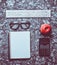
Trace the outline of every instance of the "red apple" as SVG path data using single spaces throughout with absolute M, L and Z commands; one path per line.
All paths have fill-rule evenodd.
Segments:
M 40 28 L 40 32 L 43 34 L 46 34 L 50 32 L 51 30 L 51 25 L 47 24 L 42 24 Z

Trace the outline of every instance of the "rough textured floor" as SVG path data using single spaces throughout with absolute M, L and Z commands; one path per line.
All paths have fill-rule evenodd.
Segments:
M 0 0 L 0 65 L 57 65 L 57 0 Z M 15 61 L 16 60 L 10 61 L 8 58 L 8 34 L 10 31 L 14 31 L 10 29 L 9 23 L 12 22 L 27 22 L 25 21 L 29 21 L 31 24 L 29 29 L 28 29 L 31 33 L 31 58 L 28 60 L 17 60 Z M 51 17 L 49 18 L 25 18 L 11 19 L 7 19 L 5 15 L 6 14 L 6 10 L 45 10 L 43 9 L 48 10 L 50 9 L 51 11 Z M 47 57 L 40 57 L 39 54 L 39 38 L 44 37 L 43 34 L 42 36 L 39 30 L 40 26 L 42 23 L 47 23 L 51 25 L 52 27 L 52 32 L 50 37 L 49 35 L 50 39 L 51 43 L 50 41 L 50 47 L 51 53 L 49 58 Z M 20 30 L 23 31 L 22 29 L 18 30 L 16 31 L 20 31 Z

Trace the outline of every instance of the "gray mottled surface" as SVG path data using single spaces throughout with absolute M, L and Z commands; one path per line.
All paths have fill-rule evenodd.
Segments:
M 0 65 L 57 65 L 57 0 L 6 0 L 8 1 L 4 0 L 0 0 Z M 28 21 L 32 24 L 31 25 L 29 29 L 28 29 L 31 33 L 31 58 L 28 60 L 15 60 L 17 61 L 13 60 L 15 61 L 10 61 L 8 58 L 8 34 L 10 31 L 14 31 L 10 29 L 9 23 L 12 22 L 24 22 Z M 6 19 L 5 14 L 6 10 L 26 10 L 24 9 L 29 10 L 42 10 L 46 9 L 44 10 L 48 9 L 46 10 L 50 9 L 51 11 L 51 17 L 49 18 L 23 18 L 19 19 L 21 18 L 17 19 Z M 51 24 L 52 28 L 52 32 L 50 38 L 51 41 L 50 44 L 51 53 L 50 58 L 46 57 L 39 57 L 39 51 L 38 53 L 39 49 L 39 39 L 40 37 L 44 37 L 45 36 L 41 35 L 39 29 L 41 24 L 42 24 L 45 23 Z M 23 31 L 22 28 L 21 31 Z

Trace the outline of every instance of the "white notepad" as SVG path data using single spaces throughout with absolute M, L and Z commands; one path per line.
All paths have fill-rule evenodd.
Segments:
M 10 38 L 9 36 L 10 44 L 9 42 L 10 48 L 10 59 L 21 59 L 25 58 L 23 59 L 30 58 L 30 32 L 28 31 L 22 31 L 20 32 L 10 32 L 9 34 Z

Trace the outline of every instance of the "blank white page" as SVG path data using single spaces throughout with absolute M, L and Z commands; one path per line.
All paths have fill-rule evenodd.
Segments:
M 20 32 L 10 32 L 10 59 L 19 59 L 22 58 L 20 59 L 25 58 L 30 58 L 30 32 L 28 31 L 24 31 Z

